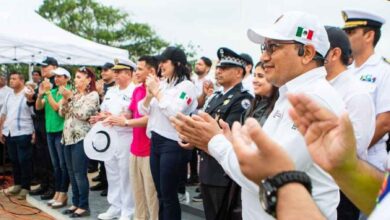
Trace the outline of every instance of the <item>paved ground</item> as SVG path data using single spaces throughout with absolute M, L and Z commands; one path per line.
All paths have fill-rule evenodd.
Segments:
M 28 196 L 27 201 L 20 201 L 15 198 L 6 196 L 3 192 L 3 190 L 0 190 L 0 220 L 69 220 L 71 219 L 61 213 L 66 208 L 55 210 L 46 205 L 47 201 L 43 201 L 37 196 Z M 90 191 L 90 197 L 91 217 L 82 219 L 89 220 L 96 220 L 98 214 L 103 212 L 109 207 L 106 197 L 100 197 L 100 191 L 94 192 Z M 191 202 L 188 204 L 182 203 L 182 220 L 204 220 L 204 217 L 202 203 L 198 202 Z M 191 194 L 191 197 L 195 195 L 195 187 L 187 187 L 187 191 Z M 12 185 L 12 180 L 8 177 L 6 184 L 2 185 L 0 189 L 5 188 L 9 185 Z M 68 206 L 71 206 L 71 188 L 68 193 L 69 197 Z M 89 174 L 90 179 L 97 175 L 97 173 Z M 90 180 L 91 185 L 97 184 L 91 181 Z M 2 178 L 1 173 L 0 175 L 0 181 Z M 31 189 L 37 188 L 36 186 Z

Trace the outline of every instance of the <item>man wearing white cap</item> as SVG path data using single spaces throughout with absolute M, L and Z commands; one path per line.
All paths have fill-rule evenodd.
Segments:
M 338 115 L 345 111 L 345 106 L 340 96 L 336 91 L 326 80 L 326 72 L 323 66 L 324 59 L 329 49 L 330 45 L 326 31 L 324 27 L 316 16 L 300 12 L 288 12 L 279 17 L 276 21 L 270 28 L 257 31 L 250 29 L 248 31 L 248 37 L 252 42 L 260 44 L 263 52 L 261 59 L 264 63 L 264 69 L 268 80 L 274 85 L 279 87 L 279 97 L 270 116 L 263 126 L 264 131 L 289 153 L 295 164 L 296 170 L 305 172 L 310 178 L 313 186 L 312 195 L 314 200 L 321 211 L 327 219 L 336 219 L 337 215 L 336 208 L 339 202 L 339 194 L 338 187 L 330 175 L 316 165 L 311 159 L 306 147 L 305 141 L 289 116 L 288 112 L 290 105 L 286 96 L 289 93 L 303 93 L 307 94 L 327 108 Z M 298 172 L 295 177 L 295 182 L 300 183 L 299 178 L 302 173 Z M 281 179 L 278 180 L 266 181 L 267 184 L 275 185 L 271 181 L 285 181 Z M 268 213 L 273 213 L 274 210 L 265 208 Z M 260 180 L 256 183 L 261 185 Z M 277 176 L 283 175 L 283 172 Z
M 208 132 L 212 138 L 206 143 L 200 143 L 196 146 L 207 146 L 205 150 L 222 166 L 224 170 L 242 189 L 242 219 L 274 219 L 276 210 L 278 189 L 289 183 L 299 184 L 312 193 L 313 198 L 323 215 L 328 219 L 337 219 L 336 209 L 339 202 L 339 190 L 332 178 L 312 161 L 303 138 L 294 124 L 288 113 L 290 106 L 286 94 L 291 93 L 306 93 L 337 114 L 341 114 L 345 109 L 343 101 L 336 91 L 326 80 L 326 72 L 323 66 L 324 59 L 329 49 L 329 40 L 324 26 L 317 22 L 318 18 L 312 15 L 300 12 L 287 12 L 278 18 L 274 24 L 268 29 L 262 30 L 257 32 L 251 29 L 248 30 L 248 36 L 251 41 L 262 45 L 263 54 L 261 58 L 264 63 L 264 68 L 267 79 L 279 88 L 279 97 L 263 128 L 267 136 L 271 137 L 275 142 L 286 150 L 293 161 L 296 171 L 288 172 L 286 168 L 287 161 L 270 172 L 267 179 L 261 182 L 262 177 L 251 178 L 252 182 L 241 172 L 240 165 L 231 143 L 231 137 L 225 125 L 223 130 L 204 119 L 203 123 L 208 124 Z M 188 138 L 188 128 L 186 132 L 178 131 L 189 144 L 197 142 Z M 263 145 L 270 145 L 269 138 L 265 137 L 256 141 Z M 178 120 L 173 120 L 176 125 L 176 129 L 180 128 Z M 262 199 L 261 205 L 258 197 L 259 192 Z M 307 212 L 317 211 L 314 207 Z M 187 125 L 193 126 L 188 119 Z M 308 187 L 311 181 L 313 187 Z
M 368 12 L 355 10 L 345 10 L 342 13 L 345 24 L 343 28 L 348 35 L 352 49 L 352 54 L 354 58 L 354 62 L 350 67 L 354 72 L 356 77 L 363 81 L 366 88 L 371 94 L 375 104 L 376 120 L 376 126 L 374 136 L 369 147 L 367 161 L 383 171 L 386 167 L 386 160 L 387 156 L 386 145 L 386 141 L 388 137 L 387 133 L 390 132 L 390 95 L 390 66 L 384 62 L 380 55 L 375 53 L 375 47 L 379 40 L 381 35 L 381 26 L 386 22 L 383 18 L 377 15 Z
M 115 75 L 116 86 L 115 86 L 108 90 L 101 105 L 101 113 L 91 118 L 92 123 L 103 120 L 103 123 L 107 126 L 111 126 L 113 125 L 118 134 L 119 143 L 116 150 L 115 155 L 112 159 L 105 161 L 105 166 L 107 175 L 108 189 L 107 199 L 110 204 L 109 209 L 105 212 L 98 215 L 98 218 L 104 220 L 119 218 L 121 220 L 129 220 L 134 212 L 134 201 L 129 178 L 129 161 L 130 153 L 128 149 L 132 141 L 132 128 L 127 126 L 126 124 L 120 125 L 115 122 L 128 114 L 128 109 L 135 86 L 132 82 L 132 76 L 133 72 L 136 68 L 136 66 L 131 60 L 115 60 L 115 66 L 111 69 L 114 71 Z

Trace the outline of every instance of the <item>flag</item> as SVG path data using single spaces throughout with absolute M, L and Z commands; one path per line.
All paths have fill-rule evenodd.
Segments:
M 187 105 L 190 105 L 192 101 L 192 100 L 184 91 L 182 92 L 181 93 L 179 97 L 181 99 L 186 101 Z
M 309 40 L 313 40 L 312 39 L 314 32 L 312 30 L 301 27 L 298 27 L 297 29 L 296 36 L 299 37 L 305 38 Z

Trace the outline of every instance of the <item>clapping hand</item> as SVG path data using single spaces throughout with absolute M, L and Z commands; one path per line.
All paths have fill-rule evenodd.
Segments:
M 157 96 L 159 91 L 159 78 L 158 80 L 157 76 L 150 74 L 147 78 L 145 83 L 147 87 L 149 94 L 154 95 L 152 96 Z
M 59 92 L 63 97 L 64 100 L 68 101 L 68 99 L 69 99 L 73 96 L 73 92 L 65 87 L 66 86 L 63 86 L 59 87 Z
M 357 163 L 356 148 L 356 142 L 352 124 L 347 114 L 342 115 L 340 118 L 325 108 L 321 107 L 311 99 L 302 94 L 295 95 L 289 94 L 288 98 L 293 107 L 290 111 L 290 115 L 297 127 L 304 137 L 309 152 L 313 160 L 318 166 L 332 174 L 334 171 L 346 169 Z
M 243 126 L 236 122 L 234 123 L 232 129 L 232 139 L 233 147 L 240 165 L 241 170 L 244 175 L 258 185 L 262 179 L 276 175 L 281 172 L 286 171 L 294 170 L 295 166 L 292 160 L 284 149 L 269 137 L 267 135 L 262 129 L 257 121 L 252 118 L 248 118 Z

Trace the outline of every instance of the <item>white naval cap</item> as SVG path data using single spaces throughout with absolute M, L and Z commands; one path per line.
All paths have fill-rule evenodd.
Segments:
M 362 27 L 369 26 L 367 27 L 381 28 L 381 26 L 385 23 L 385 19 L 382 17 L 378 15 L 374 14 L 370 12 L 359 10 L 343 10 L 342 12 L 342 16 L 344 20 L 345 23 L 343 29 L 347 29 L 351 28 Z
M 130 60 L 120 59 L 115 59 L 114 62 L 115 64 L 113 68 L 112 66 L 112 70 L 118 70 L 125 69 L 134 70 L 132 71 L 136 70 L 136 66 L 137 67 L 135 63 Z

